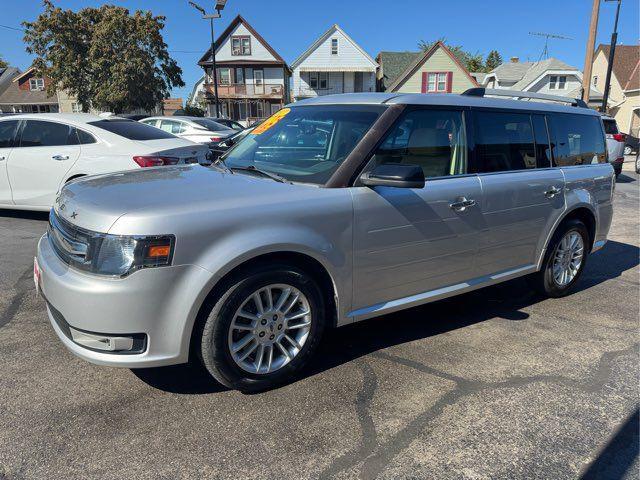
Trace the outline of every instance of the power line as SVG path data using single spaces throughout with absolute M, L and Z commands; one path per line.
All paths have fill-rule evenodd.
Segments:
M 25 31 L 25 29 L 21 28 L 14 27 L 6 25 L 4 25 L 0 24 L 0 27 L 12 30 L 19 31 Z

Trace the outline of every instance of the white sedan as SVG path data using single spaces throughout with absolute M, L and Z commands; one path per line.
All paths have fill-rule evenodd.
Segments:
M 214 147 L 219 143 L 229 137 L 236 134 L 237 131 L 206 118 L 186 116 L 173 116 L 169 117 L 151 117 L 140 120 L 141 123 L 153 126 L 172 134 L 195 142 L 205 144 L 210 147 Z
M 209 152 L 206 147 L 132 120 L 114 117 L 104 117 L 87 114 L 23 114 L 0 118 L 0 208 L 49 211 L 54 201 L 56 193 L 65 182 L 82 176 L 157 166 L 192 163 L 206 163 Z

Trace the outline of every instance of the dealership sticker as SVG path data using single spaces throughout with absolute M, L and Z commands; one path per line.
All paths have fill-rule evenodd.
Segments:
M 283 108 L 274 114 L 253 130 L 250 134 L 258 135 L 263 133 L 271 128 L 286 116 L 290 112 L 290 108 Z

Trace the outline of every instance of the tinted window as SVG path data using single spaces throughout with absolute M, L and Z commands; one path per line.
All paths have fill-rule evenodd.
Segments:
M 194 119 L 193 122 L 199 125 L 212 131 L 215 131 L 226 130 L 230 128 L 226 126 L 214 121 L 207 119 Z
M 174 134 L 178 134 L 184 132 L 186 129 L 185 125 L 181 122 L 170 120 L 162 120 L 160 123 L 160 129 L 166 132 Z
M 73 129 L 67 125 L 53 122 L 34 120 L 27 120 L 22 130 L 20 145 L 22 147 L 54 146 L 71 145 L 77 144 L 77 137 L 70 135 Z
M 532 115 L 532 122 L 534 130 L 535 144 L 536 148 L 537 166 L 540 168 L 545 167 L 549 167 L 552 165 L 552 161 L 550 144 L 546 122 L 544 115 Z
M 259 169 L 275 173 L 293 181 L 322 184 L 327 181 L 362 138 L 384 109 L 384 106 L 342 105 L 311 105 L 294 107 L 281 110 L 264 122 L 245 137 L 224 157 L 226 165 L 231 168 L 254 166 Z
M 174 138 L 175 136 L 159 129 L 139 122 L 125 119 L 114 119 L 110 120 L 103 120 L 92 122 L 88 124 L 97 127 L 115 134 L 131 140 L 150 140 Z
M 559 166 L 567 166 L 606 162 L 605 145 L 600 119 L 596 116 L 586 115 L 555 114 L 550 116 L 553 134 L 555 139 L 554 165 Z
M 531 120 L 528 114 L 494 112 L 476 112 L 476 149 L 478 153 L 478 172 L 494 172 L 514 170 L 532 169 L 537 166 Z
M 96 139 L 90 134 L 82 130 L 77 129 L 79 130 L 76 130 L 80 145 L 81 144 L 89 144 L 96 143 Z
M 615 120 L 603 119 L 603 122 L 606 134 L 611 134 L 611 135 L 619 133 L 616 121 Z
M 19 121 L 13 120 L 11 121 L 6 121 L 0 122 L 0 148 L 7 148 L 12 146 L 13 141 L 16 128 Z
M 398 163 L 417 165 L 421 167 L 426 177 L 437 177 L 467 173 L 467 147 L 463 116 L 462 111 L 431 110 L 420 109 L 407 112 L 400 121 L 391 131 L 377 150 L 373 159 L 375 164 Z

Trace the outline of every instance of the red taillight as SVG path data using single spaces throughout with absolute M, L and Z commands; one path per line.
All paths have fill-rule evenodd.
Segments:
M 613 135 L 613 139 L 619 142 L 624 142 L 625 140 L 625 135 L 622 133 L 618 133 Z
M 222 139 L 222 137 L 212 137 L 209 139 L 213 142 L 220 142 Z
M 133 159 L 140 167 L 151 167 L 167 165 L 174 165 L 178 163 L 179 159 L 174 157 L 150 156 L 134 156 Z

